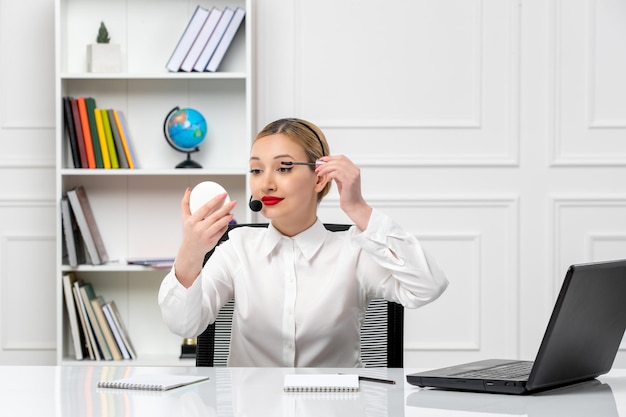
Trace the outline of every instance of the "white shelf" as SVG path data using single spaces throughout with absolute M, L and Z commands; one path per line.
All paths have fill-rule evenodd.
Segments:
M 226 188 L 232 199 L 242 202 L 232 211 L 239 223 L 252 221 L 253 216 L 244 203 L 248 194 L 248 154 L 253 132 L 253 90 L 252 51 L 253 13 L 251 0 L 161 0 L 148 4 L 143 0 L 55 0 L 56 48 L 56 195 L 59 201 L 66 191 L 78 185 L 85 188 L 110 259 L 117 260 L 141 257 L 172 257 L 176 254 L 181 235 L 180 202 L 185 189 L 205 180 L 217 181 Z M 101 365 L 192 366 L 194 361 L 179 359 L 181 338 L 170 333 L 163 323 L 156 300 L 160 283 L 167 270 L 115 262 L 99 265 L 79 265 L 76 269 L 63 264 L 62 253 L 63 244 L 60 208 L 57 217 L 57 364 L 90 365 L 95 362 L 73 360 L 73 347 L 65 310 L 61 281 L 63 274 L 72 271 L 80 278 L 92 284 L 97 294 L 116 302 L 138 355 L 135 361 L 100 361 Z M 126 117 L 132 145 L 137 158 L 137 169 L 74 169 L 63 121 L 63 96 L 94 97 L 97 107 L 121 110 Z M 197 4 L 207 7 L 242 7 L 246 9 L 246 18 L 217 73 L 170 73 L 164 67 Z M 174 106 L 195 108 L 206 117 L 208 128 L 207 137 L 191 158 L 203 165 L 202 169 L 174 169 L 187 156 L 169 147 L 163 135 L 163 121 Z M 101 21 L 105 22 L 113 43 L 119 43 L 122 55 L 121 72 L 112 74 L 88 73 L 86 62 L 86 48 L 94 39 Z
M 99 364 L 109 366 L 126 366 L 141 367 L 148 366 L 146 367 L 159 366 L 174 366 L 172 367 L 182 366 L 186 367 L 191 366 L 195 366 L 195 359 L 180 359 L 179 357 L 173 356 L 146 355 L 146 356 L 133 360 L 111 361 L 106 361 L 96 362 Z M 88 360 L 79 361 L 68 358 L 64 358 L 60 363 L 60 365 L 74 366 L 92 366 L 95 362 Z
M 169 268 L 157 268 L 140 265 L 134 265 L 118 262 L 112 262 L 102 265 L 80 265 L 74 268 L 68 265 L 62 265 L 62 271 L 65 272 L 137 272 L 162 272 L 164 276 L 169 270 Z
M 69 168 L 61 170 L 61 176 L 75 176 L 79 177 L 86 176 L 173 176 L 196 177 L 231 176 L 242 176 L 242 169 L 156 169 L 82 169 Z
M 118 73 L 112 74 L 90 73 L 62 73 L 59 77 L 63 80 L 153 80 L 246 80 L 247 74 L 243 72 L 216 72 L 212 73 L 208 72 L 198 73 L 182 73 L 163 72 L 147 73 Z

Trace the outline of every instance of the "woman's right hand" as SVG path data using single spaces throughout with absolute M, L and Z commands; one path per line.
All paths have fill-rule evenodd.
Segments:
M 236 200 L 225 204 L 226 193 L 217 196 L 199 208 L 195 213 L 191 214 L 189 203 L 191 191 L 188 187 L 181 202 L 183 234 L 182 242 L 179 248 L 175 263 L 175 274 L 180 283 L 187 288 L 191 286 L 200 273 L 205 255 L 216 246 L 223 234 L 227 231 L 228 225 L 234 216 L 230 213 L 236 204 Z

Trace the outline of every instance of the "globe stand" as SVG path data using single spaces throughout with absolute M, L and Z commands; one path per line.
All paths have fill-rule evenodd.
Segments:
M 192 160 L 191 157 L 191 153 L 193 152 L 187 152 L 187 159 L 176 165 L 176 168 L 202 168 L 202 165 L 197 162 Z M 195 151 L 199 150 L 197 147 Z

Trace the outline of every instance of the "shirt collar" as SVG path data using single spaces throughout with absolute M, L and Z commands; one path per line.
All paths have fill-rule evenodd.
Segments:
M 321 221 L 318 218 L 315 223 L 310 227 L 297 235 L 290 238 L 283 235 L 270 223 L 261 243 L 261 248 L 263 255 L 268 256 L 278 246 L 282 239 L 293 240 L 299 248 L 306 259 L 309 260 L 318 252 L 325 240 L 327 231 Z

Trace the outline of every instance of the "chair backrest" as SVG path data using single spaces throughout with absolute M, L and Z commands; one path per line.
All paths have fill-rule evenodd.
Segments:
M 378 367 L 399 368 L 403 367 L 403 338 L 404 308 L 399 304 L 381 299 L 374 299 L 369 304 L 361 331 L 361 354 L 363 362 L 366 367 Z M 210 324 L 204 332 L 197 337 L 196 356 L 196 366 L 225 366 L 229 352 L 232 318 L 234 307 L 234 300 L 230 300 L 220 311 L 214 323 Z M 242 226 L 261 227 L 267 227 L 267 223 L 254 223 L 231 225 L 220 241 L 220 243 L 228 239 L 228 232 L 234 228 Z M 346 224 L 324 224 L 327 229 L 333 231 L 341 231 L 346 230 L 351 226 Z M 210 251 L 205 257 L 205 263 L 214 251 Z

